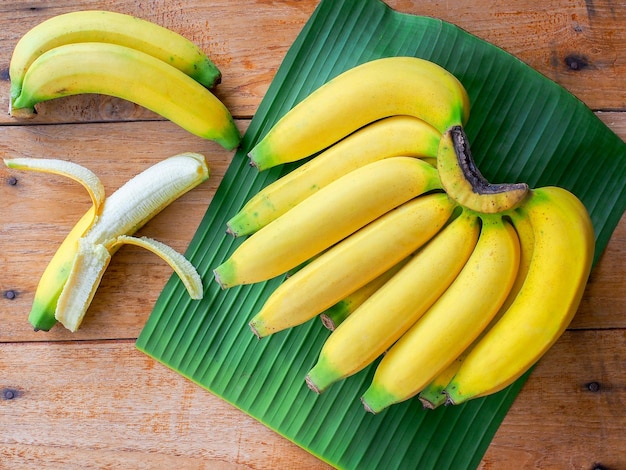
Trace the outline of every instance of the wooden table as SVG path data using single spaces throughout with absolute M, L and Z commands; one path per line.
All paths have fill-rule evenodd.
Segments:
M 47 333 L 33 331 L 26 319 L 39 277 L 61 240 L 91 202 L 82 187 L 64 178 L 10 170 L 0 167 L 0 431 L 0 468 L 198 468 L 227 469 L 326 468 L 322 462 L 219 399 L 136 350 L 133 345 L 171 271 L 160 259 L 140 249 L 124 246 L 113 259 L 81 329 L 73 335 L 59 326 Z M 626 294 L 626 216 L 622 219 L 591 278 L 582 305 L 569 330 L 543 359 L 519 395 L 483 459 L 481 468 L 626 469 Z M 626 140 L 626 2 L 605 0 L 522 0 L 496 3 L 484 0 L 453 2 L 390 0 L 389 4 L 400 11 L 441 17 L 509 51 L 579 97 L 615 132 Z M 135 105 L 108 97 L 80 96 L 43 104 L 35 121 L 18 123 L 5 113 L 0 114 L 0 152 L 3 157 L 28 156 L 70 159 L 91 168 L 102 178 L 108 194 L 147 165 L 185 150 L 204 153 L 213 172 L 210 180 L 171 205 L 141 231 L 184 252 L 233 155 L 215 144 L 195 137 Z M 21 35 L 42 20 L 73 9 L 108 9 L 137 15 L 176 30 L 203 47 L 223 71 L 223 81 L 216 92 L 232 112 L 244 132 L 288 48 L 316 6 L 317 0 L 283 1 L 240 0 L 188 1 L 48 1 L 4 0 L 0 6 L 0 109 L 8 109 L 8 67 L 12 49 Z

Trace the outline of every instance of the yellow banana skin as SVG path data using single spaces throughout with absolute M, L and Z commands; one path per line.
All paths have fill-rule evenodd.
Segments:
M 26 33 L 16 44 L 10 63 L 9 73 L 11 81 L 11 102 L 20 95 L 24 75 L 33 62 L 42 54 L 53 48 L 68 44 L 84 42 L 101 42 L 121 45 L 142 51 L 177 68 L 209 89 L 221 82 L 221 74 L 218 68 L 204 53 L 199 47 L 178 33 L 146 20 L 120 13 L 100 10 L 84 10 L 57 15 L 37 25 Z
M 493 214 L 512 209 L 521 203 L 527 195 L 529 188 L 525 183 L 513 184 L 491 184 L 482 175 L 476 166 L 471 155 L 468 140 L 462 126 L 453 126 L 444 133 L 441 139 L 437 157 L 437 168 L 445 191 L 461 205 L 477 212 Z
M 425 121 L 442 133 L 454 125 L 464 125 L 469 115 L 469 98 L 461 83 L 450 73 L 432 62 L 412 57 L 390 57 L 370 61 L 350 69 L 327 82 L 299 103 L 280 119 L 268 133 L 249 153 L 252 164 L 261 170 L 310 156 L 332 145 L 367 124 L 392 115 L 408 115 L 417 117 Z
M 32 63 L 25 75 L 20 95 L 14 101 L 12 111 L 23 110 L 33 111 L 37 103 L 65 96 L 87 93 L 95 93 L 109 95 L 124 99 L 142 106 L 170 120 L 194 135 L 217 142 L 230 151 L 239 144 L 240 134 L 228 110 L 219 99 L 199 83 L 172 66 L 143 52 L 127 47 L 114 44 L 85 42 L 60 46 L 44 53 Z
M 482 217 L 482 227 L 478 241 L 468 261 L 452 284 L 436 302 L 389 350 L 378 365 L 370 386 L 361 397 L 366 410 L 372 413 L 378 413 L 387 407 L 415 396 L 458 357 L 485 328 L 504 302 L 517 274 L 520 252 L 519 240 L 513 227 L 499 216 Z
M 41 277 L 36 290 L 32 307 L 28 320 L 36 331 L 49 331 L 56 323 L 55 312 L 58 299 L 70 273 L 74 258 L 78 248 L 78 241 L 92 224 L 96 208 L 92 206 L 75 225 L 61 244 L 50 261 Z
M 449 403 L 457 404 L 502 390 L 531 368 L 557 340 L 565 330 L 578 309 L 591 268 L 594 250 L 594 235 L 592 223 L 583 204 L 567 190 L 555 187 L 546 187 L 533 190 L 530 198 L 510 215 L 514 225 L 521 218 L 528 217 L 533 227 L 534 240 L 532 257 L 527 276 L 515 299 L 501 318 L 472 349 L 462 363 L 458 371 L 445 390 Z
M 413 256 L 409 256 L 398 263 L 377 277 L 338 302 L 320 314 L 320 319 L 326 328 L 333 331 L 350 315 L 373 294 L 402 268 L 409 260 Z
M 329 184 L 245 240 L 228 259 L 214 270 L 215 280 L 224 288 L 263 281 L 285 273 L 338 242 L 392 209 L 426 192 L 437 189 L 440 185 L 436 169 L 419 159 L 408 157 L 394 157 L 371 163 L 353 171 Z
M 425 157 L 436 157 L 441 136 L 438 131 L 421 119 L 409 116 L 392 116 L 368 125 L 342 140 L 314 158 L 263 189 L 252 197 L 236 215 L 227 222 L 227 232 L 235 236 L 249 235 L 266 225 L 309 196 L 336 179 L 371 162 L 397 156 Z
M 419 251 L 406 265 L 348 317 L 327 339 L 321 351 L 317 362 L 305 378 L 308 386 L 317 393 L 323 392 L 332 384 L 365 368 L 390 347 L 430 308 L 452 283 L 466 263 L 476 245 L 480 230 L 479 218 L 473 213 L 460 215 Z
M 288 279 L 272 293 L 262 308 L 250 322 L 250 327 L 258 337 L 264 337 L 282 330 L 304 323 L 374 279 L 414 252 L 439 232 L 451 217 L 455 207 L 454 203 L 442 192 L 416 198 L 381 217 L 341 242 Z

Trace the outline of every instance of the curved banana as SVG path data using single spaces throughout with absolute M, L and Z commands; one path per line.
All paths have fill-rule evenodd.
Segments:
M 209 89 L 216 85 L 222 80 L 220 71 L 198 46 L 178 33 L 149 21 L 125 14 L 100 10 L 85 10 L 72 12 L 55 16 L 46 20 L 29 30 L 17 43 L 12 54 L 9 71 L 11 83 L 11 102 L 20 95 L 24 76 L 31 65 L 40 55 L 56 47 L 68 44 L 86 42 L 99 42 L 117 44 L 142 51 L 177 68 Z
M 318 190 L 345 174 L 374 161 L 397 156 L 428 157 L 436 157 L 441 134 L 428 124 L 420 119 L 409 116 L 392 116 L 368 125 L 342 140 L 314 158 L 266 187 L 252 197 L 236 215 L 227 222 L 228 232 L 235 236 L 247 235 L 256 231 L 281 215 Z
M 396 342 L 437 300 L 449 287 L 463 268 L 475 247 L 480 233 L 480 225 L 477 215 L 464 213 L 458 217 L 432 239 L 394 276 L 372 295 L 329 336 L 321 350 L 317 363 L 306 376 L 307 385 L 317 393 L 321 393 L 333 383 L 364 369 Z
M 583 204 L 570 191 L 555 187 L 546 187 L 533 190 L 529 199 L 509 215 L 515 225 L 525 217 L 532 223 L 534 237 L 532 257 L 527 276 L 515 299 L 501 318 L 472 349 L 445 390 L 449 403 L 456 404 L 502 390 L 531 368 L 563 333 L 578 309 L 591 268 L 594 251 L 594 236 L 593 225 Z
M 333 331 L 364 302 L 401 269 L 413 256 L 410 255 L 374 279 L 330 307 L 320 314 L 320 319 L 323 325 L 328 329 Z
M 224 288 L 266 280 L 284 273 L 338 242 L 392 209 L 415 197 L 440 187 L 436 169 L 419 159 L 408 157 L 394 157 L 368 164 L 345 175 L 326 186 L 245 240 L 228 259 L 214 270 L 215 280 Z
M 34 106 L 40 102 L 64 96 L 86 93 L 96 93 L 114 96 L 136 103 L 170 120 L 195 135 L 217 142 L 230 151 L 239 144 L 240 135 L 228 110 L 219 99 L 203 86 L 174 67 L 141 51 L 114 44 L 98 43 L 77 43 L 60 46 L 44 53 L 32 63 L 25 75 L 20 95 L 14 101 L 12 111 L 23 110 L 34 111 Z
M 478 242 L 469 259 L 455 280 L 445 292 L 433 305 L 387 352 L 377 367 L 371 384 L 361 398 L 367 412 L 377 413 L 389 406 L 415 396 L 458 357 L 485 328 L 504 302 L 516 277 L 519 263 L 519 240 L 513 227 L 499 216 L 481 216 L 482 225 Z
M 249 324 L 254 333 L 260 338 L 307 321 L 383 273 L 418 249 L 441 230 L 453 213 L 455 205 L 444 193 L 436 193 L 416 198 L 391 211 L 342 241 L 317 259 L 289 278 L 275 290 Z
M 458 370 L 463 360 L 471 350 L 497 322 L 508 309 L 511 304 L 515 299 L 525 280 L 529 269 L 533 251 L 534 237 L 531 224 L 529 219 L 525 217 L 515 217 L 514 227 L 520 242 L 520 255 L 518 271 L 512 286 L 506 299 L 496 315 L 492 319 L 489 324 L 466 350 L 438 375 L 419 393 L 418 398 L 423 403 L 424 408 L 433 409 L 443 404 L 448 400 L 444 390 Z
M 464 125 L 469 115 L 469 99 L 465 89 L 456 77 L 435 63 L 414 57 L 389 57 L 370 61 L 350 69 L 332 79 L 313 92 L 284 115 L 249 153 L 252 164 L 262 170 L 284 163 L 298 160 L 312 155 L 332 145 L 367 124 L 392 115 L 410 115 L 422 119 L 438 130 L 441 134 L 454 125 Z
M 437 156 L 437 168 L 445 191 L 460 204 L 474 211 L 493 214 L 514 208 L 523 201 L 529 190 L 528 185 L 524 183 L 510 184 L 493 184 L 488 182 L 479 171 L 472 157 L 467 137 L 461 126 L 453 126 L 444 133 L 441 140 Z

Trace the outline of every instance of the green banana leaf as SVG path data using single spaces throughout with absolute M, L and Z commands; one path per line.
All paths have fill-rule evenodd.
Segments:
M 137 348 L 240 409 L 337 468 L 476 468 L 528 374 L 500 393 L 459 406 L 423 410 L 417 399 L 396 405 L 376 416 L 366 413 L 358 400 L 373 375 L 373 366 L 331 388 L 319 397 L 305 387 L 304 376 L 313 364 L 328 333 L 318 319 L 259 341 L 246 325 L 282 279 L 222 291 L 212 279 L 212 270 L 228 257 L 241 241 L 225 235 L 225 223 L 253 194 L 291 168 L 286 167 L 260 172 L 249 166 L 246 153 L 292 106 L 331 78 L 360 63 L 384 56 L 410 55 L 432 60 L 456 74 L 468 91 L 473 107 L 466 129 L 478 167 L 491 182 L 528 182 L 531 186 L 560 185 L 579 195 L 591 214 L 597 237 L 596 262 L 626 207 L 626 145 L 574 96 L 510 55 L 456 27 L 438 19 L 399 14 L 378 0 L 322 0 L 287 54 L 253 120 L 186 254 L 206 282 L 204 301 L 191 301 L 179 280 L 174 275 L 164 289 L 136 343 Z

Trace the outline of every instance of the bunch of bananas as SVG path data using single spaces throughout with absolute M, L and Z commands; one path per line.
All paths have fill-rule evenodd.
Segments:
M 305 380 L 316 393 L 378 361 L 372 382 L 360 400 L 372 414 L 417 395 L 425 407 L 433 408 L 443 403 L 456 404 L 501 390 L 528 370 L 562 334 L 577 310 L 591 267 L 594 248 L 593 227 L 585 207 L 572 193 L 557 187 L 530 188 L 525 184 L 491 184 L 483 177 L 474 162 L 463 127 L 469 116 L 469 100 L 463 85 L 449 72 L 430 61 L 409 57 L 391 57 L 364 63 L 330 80 L 287 113 L 249 153 L 253 165 L 261 170 L 317 154 L 314 158 L 259 192 L 228 222 L 227 231 L 235 236 L 251 235 L 214 272 L 216 281 L 224 288 L 263 281 L 290 272 L 249 323 L 256 336 L 263 337 L 318 317 L 332 330 Z
M 241 137 L 227 108 L 209 89 L 221 81 L 221 72 L 199 47 L 178 33 L 148 21 L 120 13 L 96 10 L 92 11 L 79 11 L 55 16 L 34 27 L 21 38 L 14 49 L 9 68 L 11 83 L 9 113 L 16 117 L 28 117 L 34 114 L 36 104 L 59 97 L 87 93 L 105 94 L 121 98 L 142 106 L 170 120 L 193 134 L 217 142 L 230 151 L 239 145 Z

